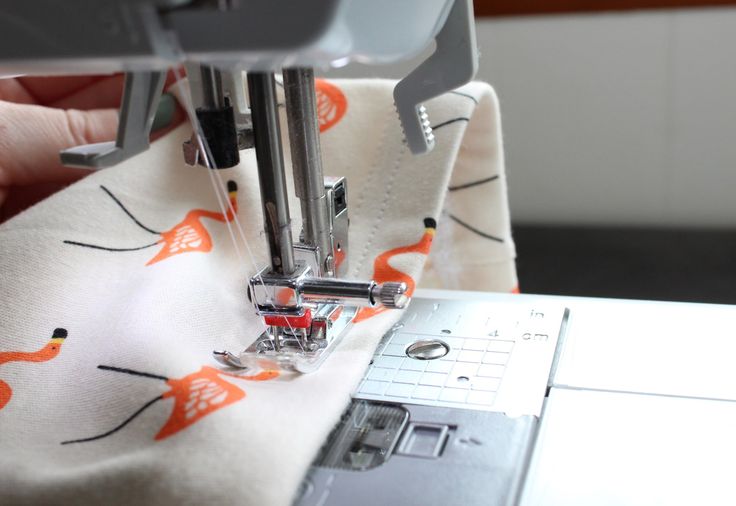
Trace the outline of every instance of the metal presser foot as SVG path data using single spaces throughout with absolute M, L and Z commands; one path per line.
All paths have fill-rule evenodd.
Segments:
M 304 267 L 297 278 L 277 277 L 263 272 L 250 280 L 250 295 L 268 327 L 247 349 L 237 355 L 227 351 L 214 351 L 212 356 L 223 365 L 239 368 L 275 368 L 308 373 L 316 370 L 348 331 L 360 306 L 367 307 L 383 306 L 394 309 L 402 309 L 408 305 L 409 299 L 406 295 L 406 283 L 386 283 L 379 285 L 372 281 L 366 282 L 310 277 L 310 267 Z M 275 303 L 280 303 L 279 310 Z

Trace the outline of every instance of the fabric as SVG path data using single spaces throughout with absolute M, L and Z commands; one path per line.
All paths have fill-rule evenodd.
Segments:
M 183 126 L 155 143 L 149 151 L 117 167 L 94 174 L 0 226 L 0 504 L 289 504 L 310 462 L 345 407 L 382 334 L 401 316 L 397 311 L 362 311 L 349 335 L 316 374 L 300 375 L 266 370 L 242 372 L 222 369 L 210 356 L 213 349 L 243 350 L 264 328 L 246 297 L 247 278 L 266 262 L 254 151 L 244 151 L 239 168 L 215 171 L 183 164 L 180 144 L 190 136 L 189 126 Z M 437 147 L 429 156 L 413 157 L 405 147 L 391 97 L 392 81 L 360 80 L 318 83 L 323 155 L 327 175 L 347 175 L 351 222 L 349 258 L 352 277 L 407 280 L 412 292 L 434 238 L 434 279 L 469 288 L 509 291 L 516 286 L 506 204 L 498 106 L 491 87 L 476 82 L 426 104 L 436 127 Z M 445 212 L 442 208 L 446 187 L 469 185 L 469 189 L 451 191 Z M 298 237 L 299 206 L 292 198 L 292 220 Z M 232 202 L 230 211 L 217 202 Z

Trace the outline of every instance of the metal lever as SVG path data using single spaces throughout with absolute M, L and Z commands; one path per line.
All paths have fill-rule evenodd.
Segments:
M 387 282 L 380 285 L 374 281 L 361 281 L 314 277 L 310 267 L 300 264 L 292 277 L 275 275 L 266 268 L 251 278 L 249 288 L 249 296 L 259 313 L 263 315 L 293 316 L 304 314 L 304 304 L 318 304 L 345 305 L 357 307 L 368 307 L 383 306 L 394 309 L 403 309 L 409 302 L 406 282 Z
M 315 91 L 314 73 L 311 68 L 289 68 L 283 70 L 283 79 L 292 163 L 296 196 L 300 199 L 302 219 L 302 243 L 314 250 L 316 263 L 320 274 L 333 277 L 335 273 L 333 246 L 322 165 Z
M 434 147 L 434 136 L 425 110 L 421 103 L 465 84 L 473 78 L 477 70 L 477 55 L 472 0 L 455 0 L 444 25 L 435 38 L 436 48 L 434 53 L 397 84 L 394 90 L 395 103 L 408 145 L 412 153 L 419 154 L 428 152 Z
M 272 271 L 278 274 L 289 275 L 294 271 L 294 256 L 282 149 L 274 75 L 270 73 L 251 72 L 247 74 L 247 79 L 254 132 L 254 138 L 265 230 L 268 241 Z
M 117 137 L 115 141 L 104 142 L 79 146 L 62 151 L 60 155 L 61 163 L 65 165 L 84 168 L 99 169 L 113 166 L 148 149 L 150 132 L 166 78 L 166 72 L 135 71 L 126 73 Z

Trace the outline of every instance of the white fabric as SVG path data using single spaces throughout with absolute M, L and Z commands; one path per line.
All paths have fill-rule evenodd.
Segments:
M 433 246 L 420 283 L 421 288 L 438 288 L 483 291 L 518 291 L 515 264 L 515 250 L 511 235 L 500 114 L 496 96 L 492 89 L 478 89 L 482 84 L 474 83 L 455 92 L 456 96 L 477 101 L 479 106 L 468 116 L 469 122 L 459 121 L 442 128 L 464 131 L 457 157 L 455 162 Z M 440 143 L 446 133 L 437 133 Z
M 254 152 L 245 151 L 240 167 L 213 172 L 182 164 L 181 142 L 190 136 L 186 125 L 154 144 L 149 151 L 115 168 L 98 172 L 0 226 L 0 379 L 12 388 L 12 396 L 0 412 L 0 504 L 288 504 L 314 455 L 343 410 L 381 335 L 401 315 L 389 311 L 356 325 L 342 344 L 315 375 L 287 375 L 261 382 L 221 377 L 247 394 L 245 398 L 202 417 L 194 424 L 161 440 L 154 439 L 174 411 L 174 399 L 159 399 L 114 434 L 94 441 L 62 445 L 63 441 L 95 436 L 116 427 L 150 401 L 170 390 L 164 380 L 99 369 L 99 365 L 131 369 L 178 380 L 207 366 L 217 367 L 210 354 L 213 348 L 240 350 L 259 334 L 263 326 L 246 299 L 246 279 L 266 262 Z M 348 176 L 351 225 L 349 252 L 352 276 L 370 278 L 375 256 L 383 251 L 417 242 L 424 232 L 423 218 L 439 218 L 452 167 L 457 167 L 453 185 L 498 174 L 501 180 L 472 188 L 474 198 L 463 203 L 460 192 L 453 192 L 447 208 L 479 228 L 503 238 L 504 243 L 472 237 L 445 218 L 440 219 L 433 271 L 441 278 L 454 276 L 466 283 L 467 269 L 478 270 L 477 282 L 465 287 L 509 291 L 516 285 L 503 179 L 503 160 L 496 98 L 490 86 L 476 82 L 461 89 L 469 97 L 449 93 L 427 104 L 434 125 L 456 117 L 469 117 L 436 130 L 437 148 L 429 155 L 414 158 L 403 144 L 388 81 L 334 81 L 347 99 L 346 115 L 321 135 L 326 174 Z M 201 219 L 213 240 L 212 252 L 185 252 L 146 266 L 162 247 L 114 253 L 63 242 L 70 241 L 122 248 L 147 245 L 161 238 L 137 226 L 101 187 L 105 185 L 140 222 L 155 231 L 171 230 L 192 208 L 220 211 L 209 178 L 238 182 L 238 220 L 256 260 L 254 265 L 241 239 L 235 248 L 224 222 Z M 58 355 L 44 362 L 3 361 L 3 352 L 43 349 L 57 326 L 69 331 Z M 426 256 L 410 252 L 391 260 L 391 265 L 417 279 Z M 296 238 L 299 205 L 292 200 L 292 219 Z

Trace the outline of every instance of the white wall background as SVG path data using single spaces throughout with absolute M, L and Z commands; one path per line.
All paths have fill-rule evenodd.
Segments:
M 613 224 L 681 226 L 736 226 L 736 8 L 499 19 L 479 22 L 477 32 L 481 60 L 478 78 L 492 83 L 500 96 L 506 149 L 512 216 L 516 223 Z M 332 74 L 399 77 L 406 73 L 407 65 L 379 68 L 351 66 Z

